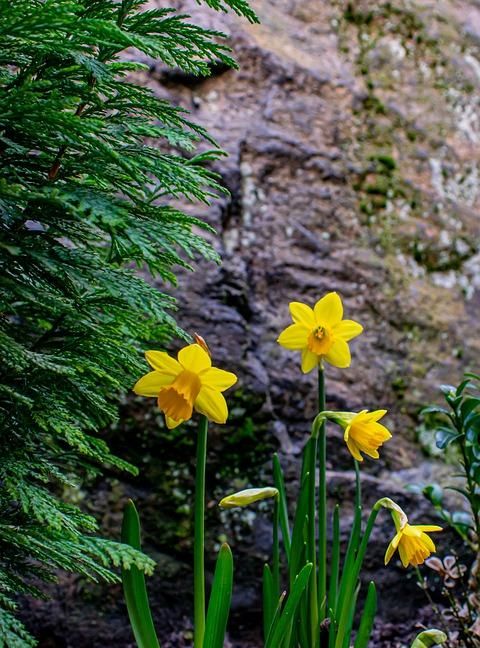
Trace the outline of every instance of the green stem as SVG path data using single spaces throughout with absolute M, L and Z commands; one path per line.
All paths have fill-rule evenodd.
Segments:
M 327 617 L 327 496 L 326 473 L 326 430 L 325 421 L 320 425 L 318 441 L 319 473 L 319 515 L 318 560 L 318 589 L 319 611 L 319 621 L 321 622 Z M 318 375 L 318 402 L 319 412 L 325 411 L 325 384 L 323 367 L 320 365 Z
M 194 541 L 194 648 L 203 648 L 205 628 L 205 584 L 204 563 L 205 485 L 208 421 L 206 417 L 202 416 L 199 423 L 197 445 L 196 477 L 195 488 L 195 518 Z
M 274 505 L 273 534 L 273 568 L 274 598 L 275 604 L 277 606 L 280 595 L 280 567 L 279 544 L 279 497 L 275 497 Z
M 361 482 L 360 477 L 359 462 L 356 460 L 354 460 L 355 474 L 356 487 L 355 496 L 355 506 L 357 510 L 361 508 Z
M 319 605 L 317 587 L 317 572 L 316 565 L 317 561 L 316 528 L 316 468 L 317 446 L 318 441 L 314 434 L 309 441 L 311 446 L 310 453 L 308 507 L 308 552 L 307 557 L 308 561 L 312 563 L 309 591 L 310 607 L 310 619 L 311 647 L 315 648 L 317 641 L 317 636 L 319 635 L 318 624 Z

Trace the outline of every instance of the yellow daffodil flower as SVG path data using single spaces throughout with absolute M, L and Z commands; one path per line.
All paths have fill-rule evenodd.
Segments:
M 381 446 L 393 436 L 386 427 L 378 422 L 382 417 L 386 414 L 387 410 L 378 410 L 370 412 L 366 409 L 358 413 L 350 412 L 332 412 L 326 411 L 319 414 L 317 418 L 317 424 L 321 423 L 322 420 L 329 419 L 340 425 L 344 430 L 344 439 L 351 454 L 358 461 L 363 461 L 363 453 L 375 459 L 379 458 L 378 448 Z
M 277 341 L 283 347 L 290 350 L 302 351 L 301 366 L 303 373 L 309 373 L 324 360 L 334 366 L 342 368 L 348 367 L 351 362 L 351 357 L 348 342 L 357 336 L 363 331 L 363 327 L 358 323 L 352 320 L 343 320 L 343 304 L 337 292 L 331 292 L 320 299 L 313 308 L 300 302 L 293 302 L 289 304 L 290 312 L 294 323 L 287 327 L 280 335 Z
M 238 379 L 234 374 L 212 366 L 209 353 L 199 344 L 192 344 L 180 349 L 176 360 L 163 351 L 146 351 L 145 356 L 153 370 L 138 380 L 133 389 L 136 394 L 149 397 L 156 397 L 160 409 L 164 412 L 167 426 L 170 430 L 191 418 L 194 410 L 217 423 L 225 423 L 228 416 L 228 408 L 222 392 L 234 385 Z
M 409 565 L 416 566 L 420 565 L 436 550 L 435 545 L 427 533 L 442 531 L 442 528 L 436 525 L 410 525 L 408 522 L 399 528 L 397 526 L 397 532 L 388 547 L 385 556 L 385 566 L 389 562 L 394 553 L 398 549 L 402 564 L 405 568 Z
M 404 567 L 411 565 L 416 567 L 424 562 L 436 549 L 433 541 L 426 533 L 442 531 L 442 528 L 436 525 L 413 525 L 409 524 L 407 516 L 401 507 L 389 498 L 385 497 L 377 501 L 374 506 L 374 510 L 378 510 L 382 507 L 387 508 L 391 513 L 395 526 L 397 532 L 388 547 L 385 556 L 385 566 L 390 561 L 394 553 L 398 549 L 401 561 Z

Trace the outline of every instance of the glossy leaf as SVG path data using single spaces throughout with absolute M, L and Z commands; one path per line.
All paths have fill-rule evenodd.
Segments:
M 437 448 L 442 449 L 442 450 L 449 446 L 452 442 L 460 438 L 462 435 L 455 430 L 451 428 L 442 427 L 437 430 L 435 436 L 436 444 Z
M 437 484 L 430 484 L 425 486 L 422 491 L 425 496 L 436 506 L 441 506 L 443 501 L 443 489 Z

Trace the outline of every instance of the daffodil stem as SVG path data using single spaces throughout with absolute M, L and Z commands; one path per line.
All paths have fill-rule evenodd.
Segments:
M 195 497 L 194 562 L 194 648 L 203 648 L 205 628 L 205 584 L 204 563 L 205 485 L 208 421 L 205 416 L 201 416 L 198 429 L 196 470 Z
M 274 592 L 274 597 L 275 605 L 277 605 L 280 595 L 280 563 L 279 540 L 279 497 L 275 497 L 274 500 L 273 539 L 273 570 Z
M 326 425 L 324 420 L 320 425 L 318 439 L 319 481 L 319 526 L 318 549 L 318 593 L 319 621 L 321 622 L 327 617 L 327 496 L 326 473 Z M 325 410 L 325 387 L 324 370 L 320 365 L 318 375 L 318 408 L 320 413 Z
M 319 634 L 318 622 L 319 610 L 317 584 L 317 554 L 316 531 L 316 462 L 318 441 L 316 435 L 312 435 L 309 441 L 310 446 L 309 465 L 308 515 L 308 561 L 312 563 L 309 591 L 310 609 L 310 644 L 311 648 L 316 648 L 317 637 Z
M 355 492 L 355 506 L 357 510 L 361 508 L 361 482 L 359 464 L 358 460 L 354 460 L 355 476 L 356 487 Z

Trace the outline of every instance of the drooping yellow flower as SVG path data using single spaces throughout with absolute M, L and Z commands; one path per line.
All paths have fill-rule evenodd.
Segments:
M 375 459 L 379 458 L 378 448 L 382 446 L 384 442 L 388 441 L 392 436 L 389 430 L 383 425 L 377 422 L 386 414 L 387 410 L 378 410 L 370 412 L 366 409 L 358 413 L 350 412 L 334 412 L 326 411 L 319 414 L 317 418 L 320 421 L 326 419 L 332 420 L 344 428 L 344 439 L 351 454 L 358 461 L 363 461 L 363 453 Z
M 237 377 L 232 373 L 212 366 L 209 354 L 200 344 L 192 344 L 180 349 L 176 360 L 163 351 L 146 351 L 145 356 L 153 370 L 138 380 L 133 389 L 136 394 L 149 397 L 156 397 L 160 409 L 164 412 L 167 426 L 171 429 L 191 418 L 194 410 L 217 423 L 225 423 L 228 416 L 228 408 L 222 393 L 236 383 Z
M 369 413 L 367 409 L 353 415 L 350 421 L 346 426 L 344 432 L 344 439 L 351 454 L 358 461 L 364 461 L 361 452 L 375 459 L 379 458 L 378 448 L 381 446 L 393 436 L 386 427 L 378 422 L 382 417 L 386 414 L 387 410 L 377 410 Z
M 301 366 L 303 373 L 308 373 L 320 364 L 323 359 L 334 366 L 342 368 L 348 367 L 351 362 L 351 357 L 348 342 L 357 336 L 363 331 L 363 327 L 358 323 L 352 320 L 343 320 L 343 304 L 337 292 L 331 292 L 320 299 L 313 308 L 300 302 L 293 302 L 289 304 L 290 312 L 294 323 L 287 327 L 280 335 L 277 341 L 282 346 L 290 350 L 302 351 Z
M 436 525 L 411 525 L 407 522 L 400 527 L 395 520 L 397 532 L 388 547 L 385 556 L 385 566 L 389 562 L 396 550 L 398 549 L 403 568 L 411 565 L 415 567 L 422 564 L 436 549 L 434 543 L 427 533 L 432 532 L 442 531 L 442 528 Z

